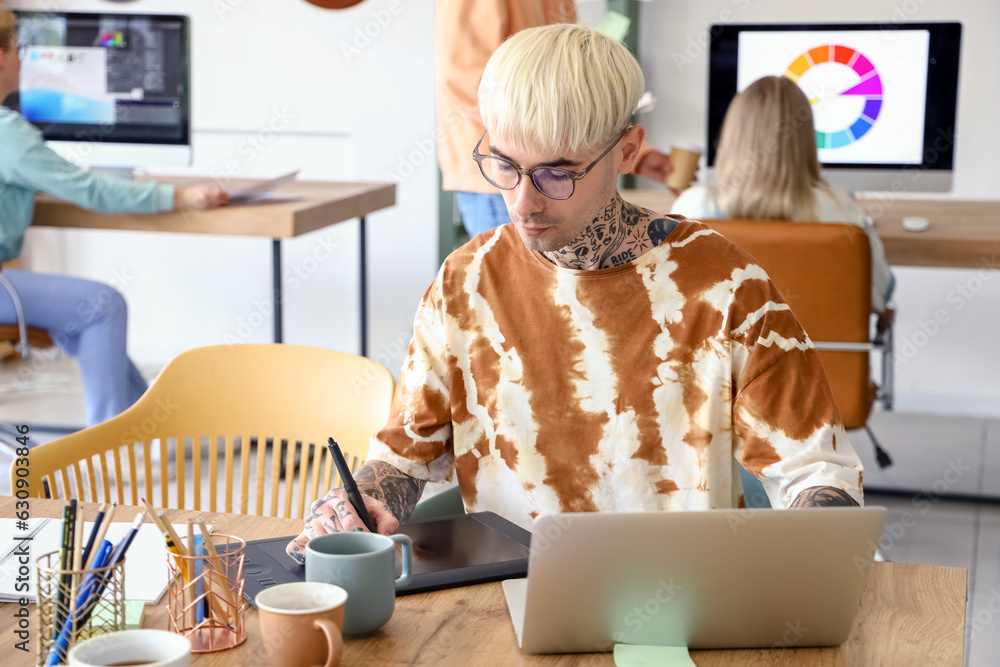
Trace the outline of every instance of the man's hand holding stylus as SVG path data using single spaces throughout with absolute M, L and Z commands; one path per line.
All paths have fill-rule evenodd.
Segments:
M 353 476 L 364 499 L 365 505 L 380 534 L 391 535 L 398 530 L 400 522 L 410 516 L 423 491 L 426 481 L 411 476 L 382 461 L 370 460 L 355 472 Z M 306 520 L 303 532 L 286 547 L 286 552 L 300 562 L 304 562 L 305 546 L 312 537 L 339 531 L 366 531 L 364 525 L 351 504 L 344 489 L 339 487 L 312 505 L 312 513 Z
M 311 514 L 306 518 L 304 531 L 285 547 L 287 553 L 301 563 L 305 556 L 305 545 L 314 537 L 335 532 L 369 532 L 348 499 L 346 492 L 342 487 L 331 491 L 323 498 L 315 502 L 311 507 Z M 366 507 L 380 534 L 391 535 L 399 529 L 399 520 L 394 517 L 385 504 L 362 493 Z

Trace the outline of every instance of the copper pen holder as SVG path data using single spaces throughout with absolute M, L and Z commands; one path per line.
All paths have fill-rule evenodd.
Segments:
M 244 559 L 245 541 L 235 536 L 212 533 L 211 538 L 218 555 L 184 556 L 168 551 L 169 580 L 168 585 L 168 629 L 187 637 L 191 641 L 193 653 L 223 650 L 242 644 L 246 638 L 244 619 L 246 604 L 244 600 Z M 190 554 L 192 549 L 183 540 Z
M 59 649 L 60 664 L 65 663 L 68 652 L 76 643 L 104 633 L 126 630 L 125 606 L 124 558 L 118 563 L 88 570 L 64 570 L 59 568 L 60 552 L 50 552 L 36 559 L 37 579 L 38 624 L 39 635 L 37 661 L 39 667 L 46 665 L 50 654 L 57 642 L 59 635 L 68 630 L 68 640 L 64 649 Z M 90 597 L 77 610 L 76 603 L 89 576 L 93 576 L 100 585 L 94 588 Z M 57 616 L 59 621 L 56 629 Z

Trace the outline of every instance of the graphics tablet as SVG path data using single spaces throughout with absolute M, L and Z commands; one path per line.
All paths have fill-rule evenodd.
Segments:
M 412 537 L 414 552 L 414 573 L 411 585 L 397 590 L 397 595 L 402 595 L 526 576 L 531 533 L 490 511 L 445 518 L 402 524 L 399 532 Z M 305 568 L 285 553 L 285 547 L 295 536 L 247 542 L 245 553 L 245 596 L 252 605 L 257 592 L 274 585 L 305 580 Z M 397 559 L 397 577 L 400 573 L 400 566 Z

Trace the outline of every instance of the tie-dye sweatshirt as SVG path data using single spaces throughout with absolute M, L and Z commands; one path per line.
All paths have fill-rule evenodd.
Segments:
M 457 477 L 467 511 L 493 511 L 527 528 L 540 514 L 576 511 L 634 511 L 729 508 L 744 503 L 736 461 L 761 480 L 773 506 L 786 508 L 804 488 L 835 486 L 862 503 L 862 466 L 847 438 L 817 352 L 779 293 L 749 255 L 700 223 L 682 220 L 664 242 L 626 266 L 584 272 L 557 267 L 524 246 L 512 224 L 482 235 L 450 255 L 421 302 L 388 424 L 372 440 L 368 459 L 381 459 L 413 477 L 434 481 Z

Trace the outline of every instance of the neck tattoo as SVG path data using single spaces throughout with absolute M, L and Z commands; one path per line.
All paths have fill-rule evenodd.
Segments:
M 594 219 L 575 240 L 560 250 L 542 253 L 550 262 L 562 267 L 580 270 L 600 269 L 620 266 L 637 259 L 655 245 L 647 232 L 651 216 L 649 212 L 624 201 L 616 194 L 603 213 Z

